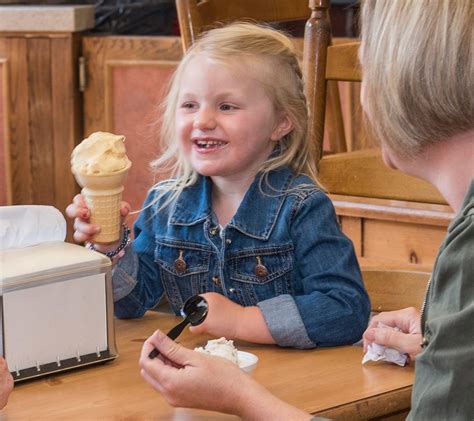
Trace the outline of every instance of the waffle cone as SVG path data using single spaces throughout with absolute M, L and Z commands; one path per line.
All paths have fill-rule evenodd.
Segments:
M 101 243 L 112 243 L 118 241 L 121 236 L 121 218 L 120 211 L 122 196 L 124 182 L 130 166 L 121 171 L 110 175 L 94 175 L 74 174 L 77 181 L 83 188 L 82 193 L 85 199 L 87 205 L 91 213 L 90 222 L 95 225 L 99 226 L 101 230 L 94 238 L 94 242 Z

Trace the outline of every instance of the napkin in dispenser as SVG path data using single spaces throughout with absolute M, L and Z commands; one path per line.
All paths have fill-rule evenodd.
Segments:
M 0 208 L 0 335 L 0 352 L 5 358 L 15 381 L 19 381 L 38 376 L 113 359 L 117 356 L 113 320 L 113 298 L 111 280 L 111 262 L 106 256 L 77 245 L 65 243 L 66 224 L 62 215 L 54 208 L 46 206 L 12 206 Z

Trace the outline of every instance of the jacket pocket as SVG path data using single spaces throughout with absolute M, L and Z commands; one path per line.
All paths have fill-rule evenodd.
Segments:
M 244 305 L 255 305 L 259 302 L 283 294 L 289 294 L 293 295 L 294 289 L 292 284 L 293 258 L 293 246 L 291 244 L 280 246 L 271 246 L 263 248 L 255 248 L 239 251 L 229 256 L 229 261 L 230 278 L 231 282 L 239 301 Z
M 162 281 L 167 297 L 175 312 L 179 312 L 179 310 L 190 296 L 204 292 L 207 280 L 209 269 L 211 251 L 209 247 L 198 244 L 173 240 L 166 240 L 160 239 L 157 243 L 155 251 L 155 261 L 159 266 Z

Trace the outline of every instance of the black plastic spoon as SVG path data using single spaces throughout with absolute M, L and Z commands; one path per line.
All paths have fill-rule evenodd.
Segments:
M 174 340 L 179 336 L 185 327 L 189 324 L 196 326 L 202 323 L 205 319 L 208 313 L 208 303 L 203 297 L 198 295 L 195 295 L 186 300 L 181 310 L 181 314 L 184 318 L 184 320 L 170 330 L 167 335 L 170 338 Z M 155 348 L 149 353 L 149 358 L 152 359 L 159 355 L 159 351 Z

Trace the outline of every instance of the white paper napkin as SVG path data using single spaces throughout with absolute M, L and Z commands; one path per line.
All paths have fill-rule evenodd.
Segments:
M 393 348 L 391 348 L 375 343 L 373 343 L 368 345 L 367 351 L 362 360 L 362 365 L 369 361 L 384 361 L 394 363 L 400 366 L 405 366 L 408 358 L 407 354 L 401 352 Z M 384 328 L 393 329 L 400 332 L 400 329 L 396 327 L 392 327 L 379 322 L 377 326 L 379 328 Z
M 48 241 L 64 241 L 66 234 L 66 222 L 62 214 L 55 208 L 51 206 L 31 205 L 20 205 L 18 206 L 6 206 L 0 207 L 0 250 L 28 247 Z

